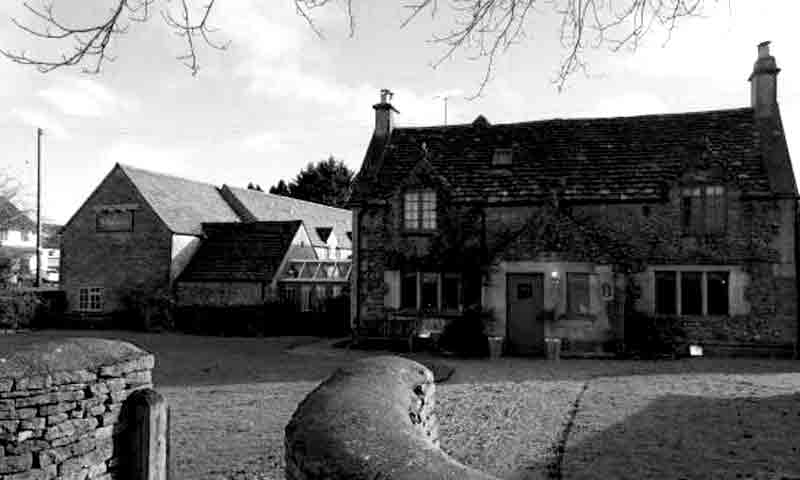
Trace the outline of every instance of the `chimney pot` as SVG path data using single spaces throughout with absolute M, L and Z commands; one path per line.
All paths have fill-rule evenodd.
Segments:
M 394 94 L 388 89 L 380 89 L 380 102 L 372 106 L 375 111 L 375 125 L 374 136 L 388 136 L 394 128 L 394 114 L 399 112 L 394 108 L 390 102 Z
M 754 110 L 756 117 L 761 118 L 774 117 L 777 113 L 777 75 L 780 71 L 776 63 L 775 59 L 770 53 L 769 46 L 771 41 L 765 41 L 758 44 L 758 57 L 754 64 L 753 71 L 749 78 L 751 85 L 751 105 Z

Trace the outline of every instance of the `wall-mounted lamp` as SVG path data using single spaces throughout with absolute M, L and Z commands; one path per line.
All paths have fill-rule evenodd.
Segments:
M 561 280 L 559 272 L 554 270 L 550 273 L 551 282 L 554 286 L 558 286 L 559 285 Z

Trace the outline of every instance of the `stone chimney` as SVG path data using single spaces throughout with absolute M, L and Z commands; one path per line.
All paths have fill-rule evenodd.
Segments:
M 758 57 L 754 65 L 753 71 L 749 78 L 751 85 L 751 105 L 757 118 L 765 118 L 777 115 L 777 76 L 780 71 L 776 64 L 775 58 L 770 55 L 769 48 L 770 42 L 766 41 L 758 44 Z
M 394 127 L 394 114 L 399 112 L 392 106 L 391 101 L 393 94 L 389 89 L 382 89 L 380 92 L 380 103 L 373 105 L 375 112 L 375 125 L 374 136 L 386 137 L 390 134 Z

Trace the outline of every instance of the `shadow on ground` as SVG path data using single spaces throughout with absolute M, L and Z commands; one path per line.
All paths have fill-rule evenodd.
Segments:
M 711 398 L 683 395 L 669 395 L 657 398 L 640 411 L 597 432 L 590 432 L 600 425 L 593 424 L 592 411 L 577 417 L 573 429 L 572 440 L 567 442 L 562 466 L 554 470 L 552 465 L 536 464 L 529 467 L 531 471 L 550 471 L 550 478 L 579 479 L 760 479 L 800 479 L 800 393 L 773 396 L 729 398 Z M 515 478 L 528 478 L 522 472 Z

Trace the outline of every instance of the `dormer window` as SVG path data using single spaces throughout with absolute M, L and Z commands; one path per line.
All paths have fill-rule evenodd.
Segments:
M 494 150 L 492 162 L 492 166 L 504 167 L 512 165 L 513 157 L 512 148 L 498 148 Z
M 681 192 L 681 205 L 682 225 L 684 232 L 690 235 L 699 235 L 724 233 L 726 226 L 726 216 L 725 187 L 718 185 L 702 185 L 683 188 Z
M 404 195 L 404 228 L 407 230 L 435 230 L 437 225 L 436 194 L 434 190 L 423 190 L 419 191 L 406 192 Z

